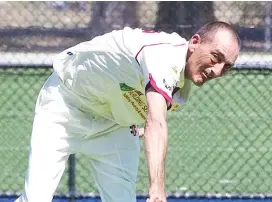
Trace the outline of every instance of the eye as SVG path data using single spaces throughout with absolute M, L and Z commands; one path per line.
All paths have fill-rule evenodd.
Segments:
M 226 72 L 230 70 L 233 66 L 232 64 L 225 64 L 224 67 L 224 72 Z
M 218 54 L 214 53 L 212 53 L 213 56 L 215 60 L 213 61 L 216 62 L 217 64 L 217 62 L 221 63 L 221 61 Z

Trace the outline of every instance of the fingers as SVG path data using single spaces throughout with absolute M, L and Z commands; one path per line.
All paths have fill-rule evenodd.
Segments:
M 152 198 L 147 198 L 146 202 L 166 202 L 166 200 L 160 199 L 158 197 L 154 198 L 150 197 Z
M 138 131 L 139 137 L 142 137 L 144 134 L 144 128 L 139 128 Z

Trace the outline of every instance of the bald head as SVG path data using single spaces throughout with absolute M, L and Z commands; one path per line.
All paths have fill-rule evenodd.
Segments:
M 207 24 L 200 28 L 198 32 L 192 36 L 189 42 L 188 50 L 187 55 L 187 61 L 185 69 L 185 74 L 186 78 L 190 79 L 198 86 L 202 85 L 206 82 L 212 79 L 223 76 L 233 65 L 238 57 L 240 49 L 240 40 L 238 35 L 236 31 L 228 24 L 220 21 L 216 21 Z
M 236 42 L 239 48 L 240 48 L 241 43 L 238 34 L 232 26 L 227 23 L 219 21 L 215 21 L 206 24 L 199 29 L 196 34 L 197 34 L 200 36 L 202 44 L 203 43 L 208 42 L 212 42 L 218 31 L 224 31 L 230 34 L 231 38 Z

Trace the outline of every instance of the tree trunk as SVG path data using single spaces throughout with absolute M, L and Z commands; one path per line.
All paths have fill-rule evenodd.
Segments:
M 176 1 L 168 2 L 161 1 L 163 2 L 159 2 L 158 19 L 157 17 L 156 29 L 171 32 L 175 31 L 182 35 L 183 37 L 188 38 L 203 25 L 208 22 L 214 21 L 215 17 L 213 11 L 213 2 L 207 2 L 209 1 L 201 2 L 194 2 Z
M 93 11 L 92 12 L 92 20 L 90 26 L 92 35 L 95 36 L 103 34 L 107 32 L 109 32 L 116 29 L 121 29 L 125 27 L 125 26 L 129 26 L 133 28 L 135 28 L 138 26 L 138 22 L 136 13 L 137 7 L 137 2 L 127 1 L 93 1 L 92 4 Z

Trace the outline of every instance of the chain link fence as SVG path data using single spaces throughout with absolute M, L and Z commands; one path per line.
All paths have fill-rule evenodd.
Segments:
M 272 79 L 270 71 L 272 67 L 271 44 L 271 2 L 126 2 L 73 2 L 52 1 L 48 2 L 0 2 L 0 93 L 0 160 L 0 190 L 3 195 L 19 194 L 23 189 L 35 103 L 39 90 L 52 71 L 52 58 L 56 53 L 102 33 L 127 26 L 157 29 L 169 32 L 175 31 L 187 39 L 204 23 L 214 20 L 222 20 L 232 24 L 238 31 L 242 40 L 242 52 L 235 66 L 234 70 L 221 79 L 212 81 L 200 88 L 194 87 L 190 101 L 176 113 L 169 114 L 169 147 L 167 156 L 166 185 L 166 190 L 169 194 L 177 196 L 245 196 L 270 197 L 272 188 L 271 174 L 272 166 L 272 129 L 271 125 L 272 119 Z M 70 162 L 57 190 L 57 194 L 61 195 L 92 196 L 98 193 L 92 178 L 88 158 L 77 153 Z M 143 151 L 140 161 L 137 190 L 138 194 L 147 194 L 148 180 Z

